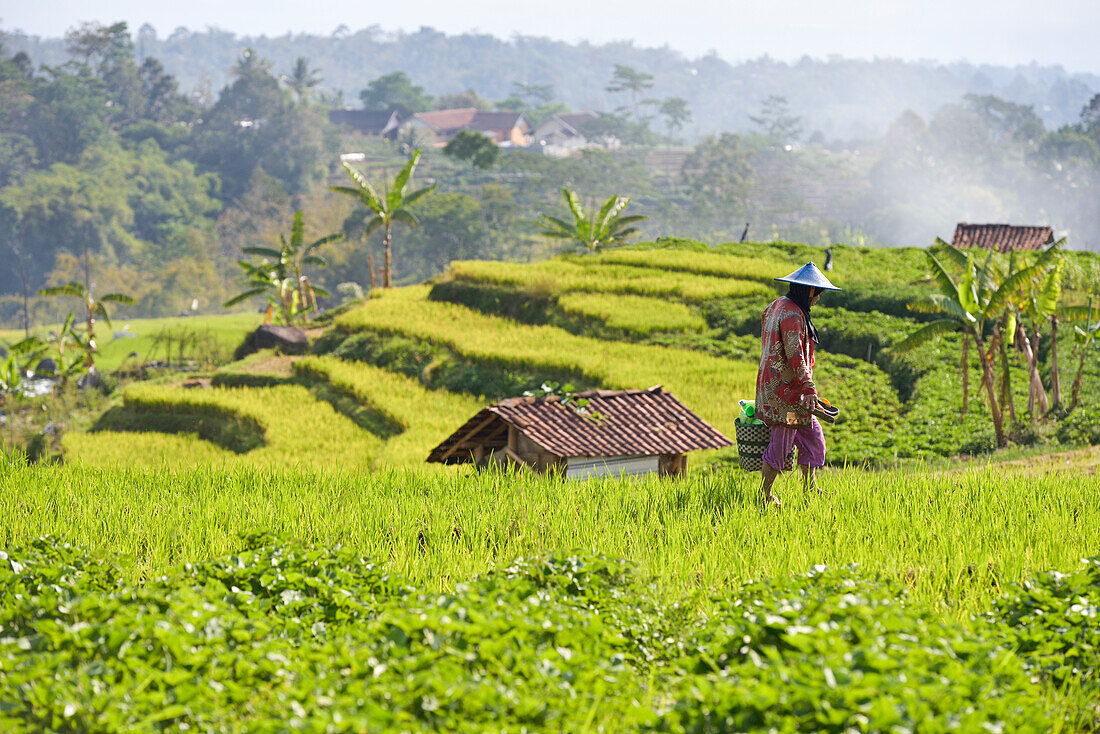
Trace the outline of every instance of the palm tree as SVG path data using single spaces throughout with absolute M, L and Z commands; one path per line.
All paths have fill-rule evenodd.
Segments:
M 380 196 L 362 175 L 345 162 L 343 166 L 356 186 L 332 186 L 331 190 L 358 199 L 369 211 L 364 234 L 368 235 L 380 227 L 383 231 L 384 264 L 383 287 L 390 288 L 392 281 L 392 258 L 391 254 L 392 230 L 395 223 L 399 222 L 416 227 L 420 222 L 410 209 L 418 200 L 435 190 L 437 186 L 431 186 L 406 194 L 409 183 L 421 156 L 421 151 L 417 149 L 395 177 L 391 185 L 386 186 Z
M 572 222 L 544 214 L 540 215 L 540 221 L 545 228 L 542 233 L 544 236 L 572 241 L 583 251 L 594 252 L 622 243 L 637 231 L 633 224 L 648 218 L 643 215 L 621 216 L 631 200 L 626 197 L 612 195 L 592 218 L 587 216 L 576 193 L 567 188 L 563 188 L 562 193 L 568 207 L 573 216 Z
M 279 235 L 279 249 L 257 246 L 243 248 L 243 253 L 264 258 L 260 263 L 237 261 L 245 273 L 248 286 L 244 291 L 225 303 L 224 307 L 230 307 L 257 295 L 264 295 L 271 306 L 277 306 L 285 323 L 290 324 L 295 318 L 304 319 L 306 313 L 317 308 L 316 296 L 328 297 L 328 292 L 318 286 L 313 285 L 304 271 L 309 264 L 324 268 L 328 262 L 317 252 L 322 246 L 342 238 L 342 233 L 331 234 L 306 244 L 304 233 L 304 213 L 300 210 L 294 214 L 289 241 L 283 234 Z
M 125 294 L 119 293 L 112 293 L 96 298 L 89 287 L 76 282 L 71 282 L 61 286 L 45 288 L 38 291 L 38 295 L 46 296 L 69 297 L 79 298 L 83 301 L 87 311 L 86 321 L 87 325 L 86 338 L 90 353 L 94 354 L 97 350 L 94 329 L 97 315 L 110 326 L 111 322 L 105 303 L 117 303 L 131 305 L 136 303 L 135 299 Z
M 993 367 L 994 357 L 1004 339 L 999 322 L 1013 300 L 1043 266 L 1037 264 L 1009 274 L 999 285 L 995 283 L 991 263 L 991 257 L 987 257 L 985 264 L 979 269 L 969 255 L 943 242 L 943 253 L 956 262 L 965 264 L 965 275 L 958 285 L 931 250 L 925 252 L 940 291 L 913 305 L 916 310 L 943 314 L 945 318 L 930 322 L 911 334 L 893 348 L 899 354 L 907 352 L 943 334 L 960 331 L 977 346 L 992 420 L 998 446 L 1004 446 L 1006 442 L 1003 417 L 996 393 Z M 985 334 L 987 325 L 993 325 L 992 337 L 988 342 Z
M 280 79 L 295 92 L 299 102 L 303 101 L 308 95 L 311 89 L 317 86 L 322 80 L 319 69 L 310 69 L 308 59 L 304 57 L 298 57 L 292 70 L 289 74 L 281 75 Z

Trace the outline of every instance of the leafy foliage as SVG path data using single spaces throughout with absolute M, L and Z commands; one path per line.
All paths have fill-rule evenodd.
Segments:
M 289 240 L 280 233 L 278 249 L 261 246 L 245 247 L 243 253 L 264 258 L 258 263 L 241 260 L 237 262 L 244 272 L 247 289 L 226 302 L 223 307 L 230 307 L 256 296 L 263 295 L 271 307 L 278 307 L 281 320 L 286 324 L 305 320 L 306 314 L 317 309 L 317 296 L 328 297 L 328 292 L 312 283 L 304 271 L 307 265 L 323 267 L 328 263 L 317 251 L 325 245 L 343 238 L 343 233 L 330 234 L 307 244 L 305 240 L 305 224 L 303 211 L 295 212 Z
M 562 194 L 572 217 L 570 221 L 544 214 L 540 215 L 544 236 L 570 241 L 582 251 L 596 252 L 622 243 L 639 230 L 631 225 L 648 218 L 643 215 L 622 215 L 631 199 L 620 196 L 611 196 L 591 217 L 586 213 L 577 194 L 568 188 L 562 188 Z
M 431 108 L 432 98 L 424 92 L 423 88 L 414 84 L 405 72 L 398 71 L 378 77 L 372 81 L 359 94 L 364 109 L 382 111 L 396 110 L 404 117 L 408 117 L 417 112 L 425 111 Z
M 484 169 L 490 169 L 498 158 L 501 150 L 488 136 L 475 131 L 461 130 L 443 147 L 443 153 L 456 159 L 466 161 L 477 168 Z
M 869 729 L 966 726 L 1040 732 L 1053 725 L 1053 710 L 999 633 L 1020 631 L 1031 644 L 1023 659 L 1042 661 L 1063 642 L 1064 627 L 948 623 L 908 605 L 896 585 L 849 571 L 818 568 L 804 576 L 747 584 L 712 600 L 712 612 L 665 602 L 651 594 L 627 564 L 598 556 L 558 553 L 517 561 L 444 593 L 407 586 L 391 568 L 339 546 L 325 548 L 255 534 L 233 554 L 175 567 L 163 576 L 130 586 L 118 568 L 82 550 L 46 538 L 0 556 L 0 658 L 6 662 L 0 686 L 7 704 L 0 714 L 12 727 L 45 728 L 102 726 L 167 728 L 280 727 L 321 730 L 331 726 L 420 730 L 480 728 L 505 719 L 533 729 L 577 730 L 587 725 L 679 731 L 768 727 L 841 732 L 858 725 Z M 1057 589 L 1095 591 L 1095 581 L 1080 573 Z M 1089 691 L 1097 664 L 1094 656 L 1082 659 Z M 1066 616 L 1071 629 L 1086 630 L 1079 610 Z

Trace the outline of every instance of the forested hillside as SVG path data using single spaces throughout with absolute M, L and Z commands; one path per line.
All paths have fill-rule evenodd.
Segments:
M 1059 105 L 1023 105 L 992 94 L 966 94 L 947 68 L 940 69 L 929 113 L 895 112 L 884 136 L 846 142 L 818 133 L 820 116 L 807 110 L 805 88 L 784 87 L 769 70 L 815 69 L 821 73 L 814 95 L 836 83 L 873 91 L 872 81 L 854 82 L 844 69 L 872 70 L 887 62 L 757 63 L 753 85 L 772 94 L 761 103 L 753 92 L 750 129 L 691 139 L 691 126 L 709 115 L 703 97 L 678 96 L 676 84 L 687 60 L 665 63 L 672 52 L 606 47 L 594 50 L 612 66 L 567 63 L 540 48 L 577 51 L 566 44 L 530 41 L 523 58 L 539 59 L 539 70 L 599 72 L 599 82 L 566 77 L 527 82 L 518 61 L 451 84 L 446 74 L 491 66 L 492 48 L 518 49 L 529 41 L 481 39 L 486 48 L 461 63 L 451 57 L 474 37 L 449 38 L 427 32 L 392 38 L 356 34 L 324 44 L 369 39 L 381 49 L 342 99 L 331 92 L 342 69 L 318 46 L 316 56 L 288 58 L 268 40 L 182 33 L 165 40 L 124 26 L 76 26 L 63 41 L 37 42 L 9 34 L 0 52 L 0 267 L 0 323 L 12 328 L 58 321 L 72 305 L 36 293 L 77 281 L 96 294 L 123 292 L 137 303 L 118 306 L 121 316 L 216 312 L 246 285 L 238 264 L 246 248 L 276 248 L 300 210 L 307 243 L 334 233 L 304 274 L 329 295 L 320 304 L 330 308 L 372 286 L 371 262 L 380 263 L 382 233 L 368 231 L 364 207 L 329 189 L 349 183 L 339 155 L 363 153 L 358 169 L 377 187 L 391 180 L 419 146 L 425 149 L 412 186 L 436 186 L 410 209 L 418 226 L 398 222 L 393 239 L 395 284 L 408 285 L 441 273 L 453 259 L 538 260 L 557 252 L 560 244 L 541 235 L 540 214 L 565 215 L 561 188 L 573 189 L 588 208 L 614 194 L 628 197 L 642 237 L 693 237 L 713 243 L 781 239 L 817 245 L 928 245 L 937 236 L 949 238 L 957 221 L 1047 224 L 1075 250 L 1100 247 L 1100 95 L 1089 96 L 1085 80 L 1032 68 L 1035 85 L 1062 89 Z M 601 125 L 621 146 L 556 160 L 531 149 L 492 149 L 491 161 L 475 162 L 404 135 L 396 141 L 365 137 L 329 122 L 328 112 L 350 102 L 422 110 L 462 105 L 526 112 L 536 122 L 552 112 L 582 107 L 585 86 L 607 106 Z M 189 90 L 190 76 L 207 64 L 217 64 L 225 84 Z M 1011 92 L 1003 74 L 989 70 L 987 90 Z M 210 43 L 184 64 L 179 50 L 203 38 Z M 718 58 L 692 62 L 702 80 L 708 64 L 729 68 Z M 1053 109 L 1063 110 L 1068 123 L 1052 125 Z M 411 53 L 435 37 L 434 52 Z M 923 74 L 923 66 L 900 64 L 896 69 Z M 408 63 L 401 72 L 389 71 L 400 56 Z M 257 308 L 262 300 L 245 300 L 237 308 Z
M 448 35 L 425 26 L 412 33 L 386 32 L 376 26 L 354 30 L 342 26 L 326 37 L 301 34 L 276 37 L 242 37 L 220 30 L 156 29 L 146 24 L 136 33 L 137 55 L 157 57 L 185 90 L 212 95 L 231 79 L 229 71 L 243 47 L 252 47 L 278 69 L 289 69 L 297 57 L 308 57 L 323 73 L 322 88 L 356 107 L 359 91 L 377 76 L 402 69 L 434 96 L 472 89 L 491 99 L 503 99 L 511 94 L 513 82 L 552 86 L 561 101 L 577 109 L 609 110 L 622 102 L 604 89 L 616 63 L 630 66 L 654 76 L 653 98 L 685 97 L 695 115 L 684 131 L 692 137 L 726 130 L 743 132 L 752 128 L 750 117 L 770 94 L 789 98 L 793 112 L 805 118 L 809 134 L 818 129 L 829 139 L 879 136 L 907 108 L 925 116 L 969 93 L 996 95 L 1014 103 L 1033 106 L 1045 124 L 1055 127 L 1076 121 L 1081 107 L 1100 89 L 1100 76 L 1035 65 L 1008 67 L 964 63 L 907 62 L 895 59 L 809 59 L 788 63 L 767 58 L 731 62 L 714 55 L 691 59 L 669 48 L 639 48 L 630 43 L 576 44 L 539 37 L 516 36 L 506 40 L 483 34 Z M 55 65 L 67 59 L 64 39 L 43 39 L 10 32 L 3 42 L 11 51 L 24 51 L 39 61 Z M 965 58 L 968 50 L 959 48 L 958 58 Z

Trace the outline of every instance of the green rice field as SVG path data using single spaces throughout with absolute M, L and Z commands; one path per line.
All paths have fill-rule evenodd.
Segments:
M 487 403 L 560 382 L 576 389 L 665 387 L 708 422 L 731 436 L 740 398 L 754 395 L 760 312 L 775 293 L 769 279 L 821 254 L 801 245 L 643 246 L 528 265 L 461 261 L 435 283 L 380 292 L 316 327 L 310 355 L 259 354 L 228 361 L 257 315 L 129 322 L 137 337 L 106 341 L 99 358 L 105 372 L 123 366 L 88 430 L 64 430 L 59 463 L 0 460 L 0 731 L 529 731 L 1100 732 L 1100 464 L 1099 367 L 1085 364 L 1082 405 L 1056 425 L 1016 428 L 1019 446 L 995 454 L 976 358 L 961 366 L 955 336 L 898 357 L 889 348 L 921 323 L 906 305 L 927 283 L 921 252 L 837 249 L 835 277 L 849 289 L 814 312 L 822 338 L 815 375 L 822 393 L 843 407 L 840 422 L 826 428 L 829 464 L 808 493 L 795 472 L 778 480 L 781 510 L 762 507 L 758 475 L 738 469 L 735 448 L 691 454 L 686 477 L 587 480 L 424 464 L 429 451 Z M 158 333 L 203 333 L 186 357 L 152 354 Z M 145 360 L 186 365 L 145 380 L 125 376 Z M 1022 415 L 1028 394 L 1024 367 L 1012 365 L 1010 391 Z M 1077 365 L 1072 344 L 1062 342 L 1058 365 L 1067 390 Z M 972 390 L 965 416 L 958 381 L 965 368 Z
M 0 729 L 33 729 L 400 730 L 476 729 L 682 731 L 738 729 L 886 730 L 890 727 L 1090 731 L 1100 722 L 1096 688 L 1100 641 L 1094 621 L 1100 560 L 1081 565 L 1100 543 L 1099 481 L 1022 475 L 990 467 L 953 473 L 833 471 L 822 478 L 826 494 L 804 494 L 796 481 L 782 483 L 783 511 L 761 511 L 752 475 L 729 473 L 672 481 L 599 480 L 582 483 L 509 474 L 462 475 L 389 470 L 377 473 L 212 467 L 158 471 L 14 465 L 4 466 L 0 533 Z
M 101 371 L 114 370 L 128 362 L 155 361 L 178 362 L 180 341 L 184 340 L 184 351 L 188 357 L 225 361 L 244 338 L 245 334 L 260 324 L 264 317 L 260 314 L 236 313 L 236 314 L 157 318 L 114 319 L 109 326 L 101 321 L 97 324 L 98 366 Z M 15 342 L 25 337 L 22 330 L 0 330 L 0 341 Z M 40 327 L 32 332 L 42 336 L 53 327 Z

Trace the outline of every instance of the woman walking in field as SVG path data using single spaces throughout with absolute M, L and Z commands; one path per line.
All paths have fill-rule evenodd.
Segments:
M 825 290 L 837 290 L 812 262 L 787 276 L 774 280 L 790 283 L 788 293 L 771 303 L 762 315 L 762 355 L 758 372 L 755 415 L 771 428 L 770 442 L 763 456 L 762 478 L 763 500 L 766 506 L 781 506 L 781 501 L 772 491 L 774 481 L 781 471 L 792 446 L 796 446 L 806 489 L 815 488 L 815 470 L 824 465 L 826 446 L 820 424 L 812 413 L 819 408 L 817 391 L 813 380 L 814 352 L 818 337 L 810 315 L 811 310 Z

